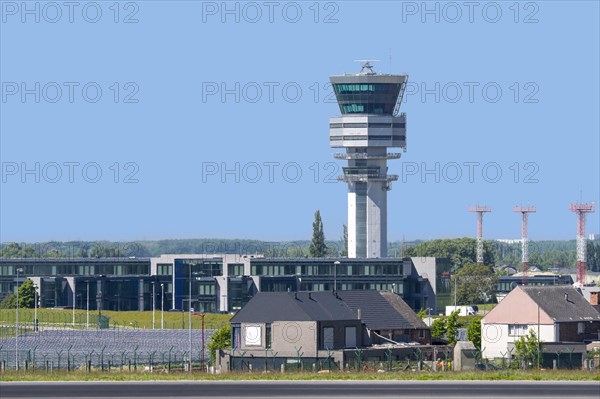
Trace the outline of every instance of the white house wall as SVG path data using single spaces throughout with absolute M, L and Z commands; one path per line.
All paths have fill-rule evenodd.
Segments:
M 482 358 L 492 359 L 496 358 L 509 357 L 508 350 L 509 344 L 519 340 L 521 336 L 509 336 L 509 324 L 486 324 L 482 323 L 482 333 L 481 338 Z M 555 328 L 553 324 L 540 325 L 539 331 L 542 342 L 556 342 Z M 533 330 L 537 336 L 538 330 L 538 324 L 527 324 L 527 332 Z

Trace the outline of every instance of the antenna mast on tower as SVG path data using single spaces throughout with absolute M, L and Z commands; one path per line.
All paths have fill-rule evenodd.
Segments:
M 536 212 L 536 208 L 533 206 L 528 206 L 524 207 L 520 206 L 515 206 L 513 210 L 515 212 L 520 212 L 522 216 L 522 240 L 521 244 L 522 248 L 522 284 L 525 285 L 527 284 L 528 274 L 529 254 L 528 247 L 528 214 L 531 213 Z
M 469 212 L 477 212 L 477 242 L 476 253 L 477 263 L 482 265 L 484 261 L 483 233 L 483 214 L 486 212 L 491 212 L 492 208 L 485 206 L 481 206 L 477 205 L 468 209 Z

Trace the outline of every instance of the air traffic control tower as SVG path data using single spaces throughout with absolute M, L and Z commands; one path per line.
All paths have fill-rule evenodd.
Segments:
M 336 148 L 345 148 L 347 152 L 334 154 L 334 158 L 348 160 L 348 165 L 343 168 L 344 174 L 337 179 L 348 183 L 348 258 L 374 258 L 387 256 L 387 193 L 391 188 L 391 182 L 398 179 L 397 175 L 388 174 L 387 160 L 400 158 L 400 153 L 388 153 L 388 147 L 399 147 L 406 151 L 406 114 L 399 111 L 406 85 L 408 75 L 375 74 L 370 61 L 363 61 L 361 73 L 336 76 L 330 78 L 342 116 L 330 117 L 330 146 Z

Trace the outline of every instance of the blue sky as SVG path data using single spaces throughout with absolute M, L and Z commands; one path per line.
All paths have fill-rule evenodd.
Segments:
M 539 211 L 530 217 L 530 239 L 574 239 L 576 218 L 567 208 L 572 201 L 599 201 L 599 174 L 599 7 L 596 1 L 568 2 L 455 2 L 227 2 L 174 1 L 100 2 L 75 2 L 71 9 L 59 3 L 27 2 L 29 14 L 21 2 L 2 1 L 0 66 L 1 146 L 0 241 L 91 240 L 124 240 L 208 237 L 277 240 L 309 239 L 314 210 L 321 210 L 327 239 L 339 239 L 346 216 L 346 184 L 334 182 L 344 163 L 333 159 L 328 140 L 328 118 L 340 113 L 327 86 L 329 75 L 360 71 L 356 59 L 377 59 L 375 71 L 409 74 L 410 83 L 402 110 L 408 114 L 408 151 L 389 163 L 389 172 L 400 175 L 388 197 L 389 240 L 474 236 L 475 216 L 466 211 L 471 204 L 486 204 L 494 209 L 485 218 L 484 235 L 488 238 L 518 238 L 521 218 L 511 210 L 515 204 L 535 204 Z M 600 232 L 598 212 L 588 217 L 588 232 Z

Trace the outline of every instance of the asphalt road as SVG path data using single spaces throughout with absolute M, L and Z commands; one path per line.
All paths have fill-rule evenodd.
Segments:
M 0 382 L 0 398 L 159 398 L 195 398 L 216 397 L 239 398 L 331 398 L 335 397 L 354 398 L 481 398 L 591 398 L 596 399 L 600 398 L 600 382 L 547 382 L 525 381 L 214 381 L 184 382 L 26 382 L 14 383 Z

